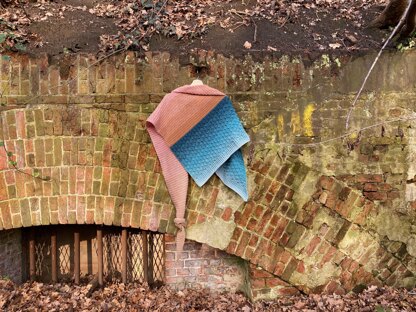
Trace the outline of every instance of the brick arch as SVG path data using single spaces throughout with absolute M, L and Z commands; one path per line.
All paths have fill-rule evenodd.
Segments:
M 415 266 L 415 258 L 409 254 L 406 244 L 400 242 L 401 248 L 392 249 L 388 247 L 395 243 L 378 231 L 374 224 L 379 212 L 377 204 L 367 199 L 361 192 L 334 178 L 323 175 L 299 162 L 287 162 L 282 165 L 278 156 L 269 155 L 262 160 L 258 160 L 251 164 L 249 176 L 254 177 L 256 187 L 252 191 L 250 195 L 251 200 L 240 210 L 235 213 L 236 226 L 226 251 L 249 261 L 252 265 L 252 289 L 260 298 L 266 290 L 278 295 L 300 292 L 313 293 L 336 293 L 341 294 L 357 289 L 365 285 L 386 285 L 398 287 L 414 287 L 416 273 Z
M 33 109 L 22 109 L 10 110 L 2 114 L 2 124 L 5 149 L 0 149 L 0 229 L 18 228 L 23 226 L 55 224 L 95 224 L 116 225 L 157 230 L 161 232 L 174 232 L 175 228 L 172 221 L 174 210 L 169 198 L 155 153 L 149 141 L 144 125 L 145 113 L 98 109 L 91 107 L 45 107 L 41 106 Z M 18 171 L 8 162 L 6 150 L 14 154 L 12 158 L 17 162 Z M 35 169 L 40 177 L 31 176 Z
M 12 153 L 20 172 L 8 164 L 5 150 L 0 148 L 0 229 L 53 224 L 103 224 L 154 230 L 163 233 L 174 233 L 174 209 L 165 186 L 158 161 L 144 126 L 147 114 L 155 108 L 153 104 L 133 106 L 102 105 L 99 109 L 95 105 L 75 106 L 39 106 L 29 109 L 13 109 L 2 114 L 1 127 L 6 149 Z M 391 243 L 376 232 L 371 222 L 377 214 L 377 206 L 342 182 L 324 176 L 299 162 L 282 162 L 272 151 L 262 159 L 256 158 L 249 165 L 250 201 L 238 208 L 233 204 L 224 205 L 225 199 L 219 200 L 227 192 L 218 179 L 214 178 L 202 189 L 190 183 L 187 207 L 188 228 L 201 226 L 214 221 L 233 229 L 230 237 L 224 236 L 223 249 L 250 262 L 265 272 L 252 278 L 274 280 L 276 284 L 268 287 L 292 287 L 297 290 L 308 292 L 346 292 L 361 284 L 373 283 L 403 286 L 405 278 L 415 278 L 414 258 L 406 252 L 406 246 L 395 251 L 386 247 Z M 191 239 L 213 245 L 211 238 L 191 235 Z M 30 176 L 35 167 L 41 177 L 50 177 L 49 182 Z M 316 282 L 312 280 L 321 270 L 326 274 Z M 266 281 L 253 285 L 268 285 Z

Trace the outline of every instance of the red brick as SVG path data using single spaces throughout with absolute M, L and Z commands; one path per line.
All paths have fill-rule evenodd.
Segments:
M 287 233 L 283 233 L 281 237 L 279 242 L 282 246 L 286 246 L 290 238 L 290 237 Z
M 237 243 L 234 241 L 230 241 L 230 242 L 226 250 L 226 252 L 230 253 L 231 254 L 235 254 L 237 247 Z
M 247 225 L 248 220 L 252 214 L 255 206 L 255 203 L 253 202 L 248 202 L 244 207 L 243 212 L 241 216 L 238 220 L 238 224 L 244 227 Z
M 310 242 L 307 246 L 305 250 L 305 252 L 308 256 L 312 255 L 312 254 L 316 248 L 320 243 L 321 242 L 321 238 L 317 236 L 315 236 Z
M 330 247 L 328 251 L 324 256 L 322 259 L 320 264 L 323 265 L 328 262 L 330 261 L 337 251 L 337 249 L 335 247 L 331 246 Z
M 206 220 L 206 216 L 202 214 L 199 214 L 197 218 L 197 222 L 196 222 L 197 224 L 204 223 Z
M 238 241 L 240 237 L 242 234 L 242 229 L 240 227 L 236 227 L 234 230 L 233 234 L 231 238 L 231 240 Z
M 257 247 L 256 246 L 258 242 L 259 236 L 253 233 L 249 242 L 249 246 L 253 247 Z
M 283 218 L 281 218 L 275 231 L 273 235 L 271 240 L 275 242 L 278 242 L 285 228 L 289 221 L 287 219 Z
M 346 200 L 348 197 L 351 191 L 352 190 L 348 187 L 343 187 L 339 194 L 338 193 L 338 198 L 343 201 L 347 201 Z
M 303 274 L 304 272 L 305 274 L 305 268 L 304 263 L 303 261 L 299 261 L 296 271 Z
M 275 269 L 274 270 L 274 274 L 278 276 L 281 276 L 284 270 L 285 266 L 286 265 L 280 262 L 279 261 L 276 265 Z
M 297 295 L 299 294 L 299 290 L 294 287 L 283 287 L 285 288 L 278 289 L 277 292 L 279 295 L 286 296 L 292 296 Z
M 318 186 L 319 186 L 326 190 L 331 190 L 335 180 L 333 178 L 325 176 L 321 176 L 318 182 Z
M 271 185 L 268 191 L 272 196 L 276 195 L 276 194 L 279 189 L 281 185 L 282 184 L 277 181 L 272 181 Z
M 255 218 L 259 220 L 263 214 L 266 209 L 262 206 L 261 205 L 257 205 L 254 211 L 253 216 Z
M 325 288 L 325 292 L 329 294 L 333 294 L 338 287 L 339 285 L 338 283 L 334 281 L 330 281 L 326 286 Z
M 391 191 L 393 192 L 388 192 L 387 195 L 388 199 L 391 200 L 392 200 L 400 198 L 401 194 L 400 192 L 396 191 Z
M 348 271 L 352 273 L 353 272 L 359 267 L 359 263 L 353 260 L 350 265 L 348 269 Z
M 276 214 L 274 214 L 271 219 L 270 221 L 270 225 L 274 226 L 275 227 L 277 226 L 279 219 L 278 215 Z
M 226 207 L 228 208 L 225 208 L 223 213 L 222 215 L 222 219 L 225 221 L 230 221 L 232 214 L 233 211 L 232 210 L 230 207 Z
M 2 217 L 3 223 L 3 227 L 6 229 L 11 229 L 12 227 L 12 219 L 8 202 L 0 202 L 0 212 Z
M 11 185 L 16 183 L 15 176 L 15 171 L 13 170 L 9 170 L 4 172 L 5 180 L 8 185 Z
M 243 232 L 243 233 L 240 240 L 238 244 L 237 250 L 236 250 L 235 254 L 239 256 L 243 256 L 244 255 L 244 251 L 246 247 L 247 246 L 251 236 L 251 234 L 247 232 Z
M 270 193 L 267 193 L 265 197 L 266 203 L 269 205 L 272 201 L 274 197 L 275 196 Z
M 387 200 L 387 193 L 383 192 L 363 192 L 364 196 L 368 199 L 372 201 L 383 201 Z
M 251 282 L 251 287 L 254 289 L 261 289 L 265 287 L 266 287 L 266 283 L 264 278 L 255 278 L 257 279 L 252 279 Z
M 275 229 L 275 227 L 269 224 L 267 227 L 266 231 L 264 233 L 264 237 L 268 238 L 269 239 L 270 239 Z
M 257 226 L 258 223 L 256 219 L 252 218 L 250 218 L 248 223 L 246 227 L 246 229 L 250 231 L 254 231 Z
M 266 286 L 272 288 L 278 286 L 287 286 L 288 284 L 280 279 L 278 278 L 267 278 L 266 281 Z
M 3 179 L 3 175 L 0 171 L 0 200 L 4 200 L 8 199 L 7 189 L 4 178 Z
M 374 192 L 378 191 L 378 185 L 373 183 L 365 183 L 363 190 L 369 192 Z
M 355 181 L 361 183 L 367 183 L 365 182 L 372 183 L 379 183 L 384 182 L 383 175 L 379 174 L 361 174 L 363 175 L 358 175 L 355 177 Z
M 253 255 L 255 251 L 255 249 L 250 247 L 247 247 L 245 250 L 245 252 L 243 256 L 244 259 L 251 259 L 251 258 Z
M 251 274 L 252 278 L 256 279 L 263 278 L 268 278 L 273 277 L 273 275 L 266 271 L 260 268 L 256 267 L 257 268 L 252 268 L 250 272 L 251 272 Z

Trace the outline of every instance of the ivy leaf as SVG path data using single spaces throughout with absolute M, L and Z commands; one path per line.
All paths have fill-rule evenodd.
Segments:
M 7 152 L 7 156 L 10 157 L 14 156 L 13 155 L 13 153 L 11 152 Z
M 7 55 L 2 55 L 2 59 L 5 61 L 10 61 L 11 59 L 11 57 Z
M 149 9 L 153 7 L 153 1 L 151 0 L 141 0 L 141 1 L 142 6 L 146 9 Z
M 0 33 L 0 44 L 4 42 L 5 42 L 6 39 L 8 35 L 7 33 Z
M 15 43 L 15 48 L 20 51 L 26 51 L 26 47 L 25 45 L 21 43 L 17 43 L 16 45 Z
M 11 159 L 8 163 L 13 166 L 15 166 L 13 167 L 17 166 L 17 162 L 12 160 Z
M 4 141 L 0 141 L 0 147 L 4 147 L 5 143 L 4 145 Z
M 35 177 L 39 177 L 40 175 L 40 174 L 39 170 L 35 169 L 33 171 L 33 176 Z

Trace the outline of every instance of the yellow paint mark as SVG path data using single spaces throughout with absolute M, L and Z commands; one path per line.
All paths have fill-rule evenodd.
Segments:
M 277 117 L 277 128 L 278 134 L 280 141 L 283 141 L 284 133 L 284 119 L 283 115 L 279 114 Z
M 308 104 L 304 111 L 303 115 L 304 135 L 307 136 L 314 136 L 313 130 L 312 119 L 313 112 L 315 111 L 315 107 L 314 104 Z
M 296 135 L 301 133 L 301 124 L 300 115 L 298 111 L 294 111 L 296 112 L 292 112 L 291 117 L 291 123 L 292 133 Z

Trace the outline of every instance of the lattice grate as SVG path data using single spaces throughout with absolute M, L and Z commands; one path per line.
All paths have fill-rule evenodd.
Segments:
M 37 279 L 41 281 L 49 281 L 49 277 L 51 273 L 50 258 L 51 254 L 50 235 L 47 231 L 41 231 L 36 235 L 35 252 L 35 274 Z
M 128 241 L 128 278 L 130 281 L 143 282 L 145 281 L 143 262 L 143 242 L 141 233 L 130 233 Z
M 121 232 L 111 232 L 104 235 L 103 249 L 104 257 L 104 273 L 109 280 L 120 280 L 121 278 L 122 257 L 121 248 Z
M 145 282 L 159 284 L 164 281 L 164 235 L 159 233 L 149 232 L 136 229 L 128 229 L 127 250 L 127 280 L 130 282 Z M 97 250 L 96 227 L 66 226 L 56 226 L 54 231 L 57 232 L 57 256 L 58 280 L 63 281 L 72 280 L 74 276 L 74 231 L 81 232 L 81 274 L 96 274 L 98 254 Z M 122 228 L 112 227 L 103 227 L 103 262 L 104 266 L 103 271 L 106 281 L 122 281 Z M 34 229 L 35 241 L 34 255 L 35 263 L 34 263 L 36 278 L 41 281 L 46 282 L 51 281 L 51 235 L 52 231 L 46 227 L 43 227 Z
M 163 234 L 151 234 L 151 243 L 152 241 L 154 251 L 153 252 L 153 279 L 156 283 L 157 281 L 162 282 L 164 279 L 164 270 L 165 264 L 164 260 L 165 256 L 164 251 L 164 238 Z
M 69 276 L 71 273 L 71 255 L 70 244 L 66 245 L 59 246 L 58 250 L 59 268 L 59 274 L 62 276 Z

